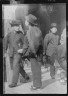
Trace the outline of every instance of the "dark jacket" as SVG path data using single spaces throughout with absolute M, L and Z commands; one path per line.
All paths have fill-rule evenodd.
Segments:
M 29 52 L 29 57 L 31 58 L 35 58 L 36 54 L 38 57 L 37 58 L 38 60 L 42 59 L 43 47 L 43 42 L 42 44 L 43 38 L 42 40 L 41 30 L 37 27 L 31 27 L 30 31 L 29 29 L 26 36 L 26 37 L 24 41 L 25 41 L 24 46 L 24 50 L 28 49 L 27 52 L 28 54 Z M 38 38 L 34 35 L 38 35 L 39 38 Z
M 9 33 L 8 33 L 6 37 L 4 39 L 4 45 L 3 43 L 4 47 L 4 51 L 5 53 L 8 47 L 9 49 L 9 56 L 12 57 L 16 52 L 17 54 L 17 50 L 21 48 L 22 48 L 24 39 L 24 36 L 22 32 L 11 32 Z
M 28 30 L 27 35 L 27 36 L 29 43 L 30 50 L 34 53 L 36 53 L 36 52 L 38 48 L 38 46 L 42 44 L 42 35 L 41 31 L 38 27 L 34 26 L 36 27 L 32 27 Z
M 56 59 L 60 62 L 63 58 L 65 61 L 66 57 L 66 44 L 65 43 L 61 45 L 58 45 L 56 52 L 57 59 L 56 57 Z
M 56 35 L 52 33 L 49 33 L 45 36 L 44 41 L 44 54 L 45 52 L 47 56 L 53 56 L 51 55 L 55 52 L 56 46 L 57 48 L 59 36 Z

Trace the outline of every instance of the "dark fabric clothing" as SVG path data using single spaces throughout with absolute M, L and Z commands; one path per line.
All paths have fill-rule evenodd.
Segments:
M 42 35 L 41 30 L 37 27 L 31 27 L 27 32 L 27 36 L 29 44 L 30 50 L 32 53 L 36 53 L 38 49 L 39 45 L 43 44 L 42 43 Z
M 58 42 L 59 36 L 56 35 L 52 33 L 49 33 L 45 36 L 44 41 L 44 53 L 46 56 L 47 61 L 46 59 L 47 62 L 46 63 L 50 64 L 50 75 L 52 78 L 55 74 L 55 66 L 54 68 L 55 57 L 56 49 L 58 45 Z
M 20 54 L 16 54 L 14 55 L 13 68 L 13 72 L 12 83 L 17 83 L 18 82 L 19 74 L 20 73 L 24 78 L 25 80 L 27 76 L 27 75 L 23 67 L 22 68 L 20 64 L 21 62 L 21 55 Z
M 4 43 L 3 41 L 4 45 L 3 43 L 4 47 L 4 54 L 9 46 L 9 56 L 12 57 L 13 57 L 14 54 L 18 52 L 16 51 L 21 48 L 22 48 L 24 39 L 24 36 L 22 32 L 19 33 L 15 32 L 10 32 L 10 34 L 9 32 L 5 38 L 4 36 Z
M 10 61 L 11 68 L 12 70 L 14 56 L 17 52 L 17 50 L 23 47 L 24 37 L 23 33 L 20 31 L 16 32 L 12 32 L 8 33 L 6 37 L 4 37 L 3 46 L 4 44 L 4 54 L 9 47 L 9 52 L 8 50 Z
M 14 58 L 12 57 L 10 57 L 10 61 L 11 71 L 13 68 L 13 62 Z
M 36 53 L 37 55 L 37 59 L 40 63 L 40 61 L 43 62 L 43 45 L 40 45 Z
M 31 51 L 31 47 L 29 45 L 28 37 L 27 36 L 29 35 L 26 35 L 24 40 L 23 51 L 24 56 L 29 56 L 29 58 L 35 58 L 39 61 L 42 61 L 43 55 L 43 40 L 41 40 L 41 43 L 38 47 L 36 52 L 35 53 Z M 36 58 L 36 56 L 37 56 L 37 57 Z
M 21 31 L 17 32 L 19 31 L 15 32 L 12 32 L 8 33 L 8 34 L 4 39 L 4 50 L 6 51 L 8 47 L 9 49 L 9 53 L 10 61 L 11 69 L 13 69 L 12 83 L 14 84 L 15 82 L 17 85 L 19 74 L 19 73 L 25 78 L 26 78 L 26 74 L 27 75 L 24 69 L 23 68 L 22 66 L 21 68 L 21 62 L 22 64 L 21 60 L 22 58 L 21 54 L 17 53 L 18 50 L 23 48 L 24 38 L 24 36 L 22 32 Z
M 58 46 L 58 42 L 59 36 L 57 36 L 52 33 L 49 33 L 45 36 L 44 41 L 44 51 L 46 54 L 46 55 L 50 56 L 54 53 L 57 46 Z
M 66 49 L 66 44 L 61 44 L 63 45 L 58 45 L 57 49 L 56 50 L 56 57 L 55 57 L 59 63 L 61 67 L 65 70 L 67 70 L 67 62 Z
M 35 27 L 30 27 L 32 28 L 28 30 L 27 34 L 25 40 L 26 38 L 25 42 L 27 43 L 23 43 L 26 44 L 23 46 L 27 46 L 22 49 L 26 50 L 27 48 L 27 52 L 25 53 L 29 54 L 29 57 L 31 62 L 31 66 L 33 81 L 33 86 L 38 88 L 41 87 L 42 84 L 41 79 L 41 68 L 42 62 L 40 61 L 42 61 L 43 47 L 42 38 L 40 38 L 41 34 L 41 32 L 39 28 Z M 38 35 L 39 38 L 38 38 L 34 35 Z M 27 41 L 28 41 L 29 42 L 27 42 Z
M 41 62 L 39 62 L 34 58 L 32 58 L 30 59 L 31 63 L 31 68 L 33 80 L 33 86 L 37 88 L 38 88 L 42 86 L 41 77 Z
M 54 64 L 55 60 L 55 55 L 54 54 L 51 56 L 46 56 L 47 58 L 46 59 L 46 63 L 50 65 L 50 75 L 52 78 L 55 74 L 55 68 Z
M 50 75 L 51 77 L 55 76 L 55 66 L 50 64 Z
M 58 45 L 57 50 L 56 48 L 56 53 L 57 59 L 59 62 L 62 58 L 66 59 L 66 44 L 61 44 L 63 45 Z

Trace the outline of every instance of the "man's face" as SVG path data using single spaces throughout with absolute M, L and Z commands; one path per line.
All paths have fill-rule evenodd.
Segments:
M 18 31 L 19 30 L 19 26 L 15 26 L 13 27 L 15 31 Z
M 54 26 L 51 30 L 52 33 L 56 33 L 57 32 L 57 28 L 55 27 Z

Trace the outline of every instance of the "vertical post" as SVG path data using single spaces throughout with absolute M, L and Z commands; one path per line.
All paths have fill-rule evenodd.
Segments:
M 8 53 L 9 50 L 7 50 L 6 63 L 6 69 L 7 81 L 9 83 L 11 83 L 13 71 L 11 70 L 10 61 Z

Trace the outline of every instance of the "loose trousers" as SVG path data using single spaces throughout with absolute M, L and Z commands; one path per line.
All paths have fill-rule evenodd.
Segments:
M 53 54 L 52 56 L 48 56 L 48 60 L 50 65 L 50 75 L 52 78 L 55 74 L 55 67 L 54 64 L 55 60 L 54 56 L 56 55 Z
M 24 69 L 23 70 L 23 66 L 22 68 L 20 63 L 21 59 L 21 55 L 20 54 L 16 54 L 14 55 L 13 66 L 13 70 L 12 83 L 17 83 L 18 82 L 19 74 L 20 73 L 25 79 L 27 76 L 27 75 Z
M 38 88 L 42 86 L 41 77 L 41 62 L 39 62 L 34 58 L 32 58 L 30 59 L 31 63 L 31 67 L 33 80 L 33 86 L 37 88 Z
M 13 62 L 14 58 L 12 57 L 10 57 L 10 61 L 11 71 L 13 68 Z

